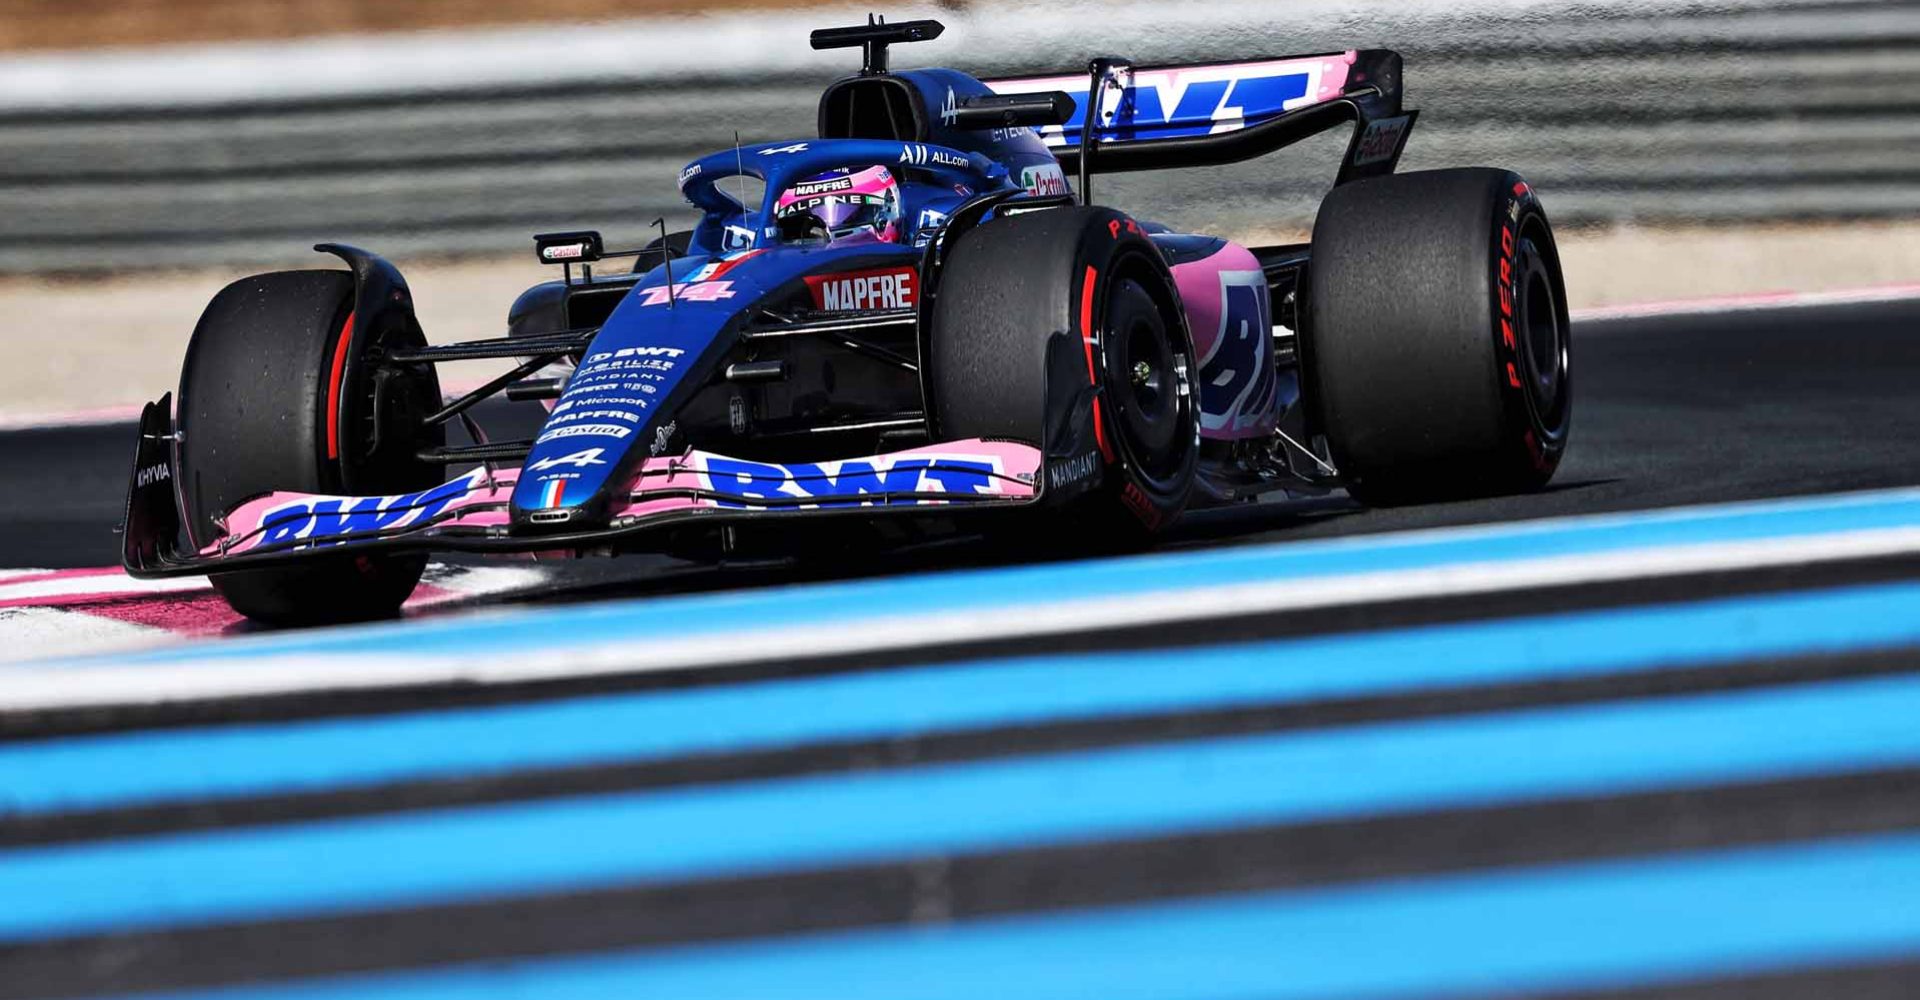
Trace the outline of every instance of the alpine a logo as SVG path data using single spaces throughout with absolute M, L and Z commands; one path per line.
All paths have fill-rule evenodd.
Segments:
M 917 271 L 912 268 L 901 267 L 837 274 L 809 276 L 805 280 L 812 294 L 815 308 L 828 312 L 912 309 L 917 305 Z
M 550 457 L 534 462 L 527 466 L 528 471 L 536 473 L 543 472 L 562 466 L 569 466 L 576 469 L 609 464 L 601 458 L 604 452 L 603 448 L 592 448 L 560 457 Z

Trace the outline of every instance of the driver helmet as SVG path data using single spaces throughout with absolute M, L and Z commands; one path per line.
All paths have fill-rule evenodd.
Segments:
M 840 168 L 813 176 L 794 184 L 781 193 L 775 204 L 774 215 L 780 219 L 812 214 L 825 227 L 832 243 L 899 242 L 903 234 L 900 187 L 892 174 L 883 164 L 864 168 Z

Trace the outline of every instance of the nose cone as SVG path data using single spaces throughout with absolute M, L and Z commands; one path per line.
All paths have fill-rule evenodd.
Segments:
M 760 287 L 742 268 L 722 268 L 726 264 L 747 262 L 747 254 L 719 258 L 685 258 L 672 262 L 675 282 L 670 292 L 660 268 L 634 287 L 612 312 L 564 389 L 523 466 L 512 498 L 512 521 L 516 528 L 577 530 L 603 526 L 661 427 L 670 422 L 683 385 L 690 393 L 704 381 L 694 371 L 704 358 L 722 357 L 736 316 L 759 299 Z

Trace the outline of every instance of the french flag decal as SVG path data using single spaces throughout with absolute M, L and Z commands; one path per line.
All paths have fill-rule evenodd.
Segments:
M 548 482 L 542 488 L 540 508 L 553 508 L 561 506 L 565 485 L 565 480 L 556 479 Z

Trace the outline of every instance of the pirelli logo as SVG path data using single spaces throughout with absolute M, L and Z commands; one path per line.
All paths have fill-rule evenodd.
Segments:
M 917 272 L 914 268 L 900 267 L 834 274 L 809 276 L 805 280 L 811 291 L 815 308 L 824 311 L 876 311 L 914 308 L 917 303 Z

